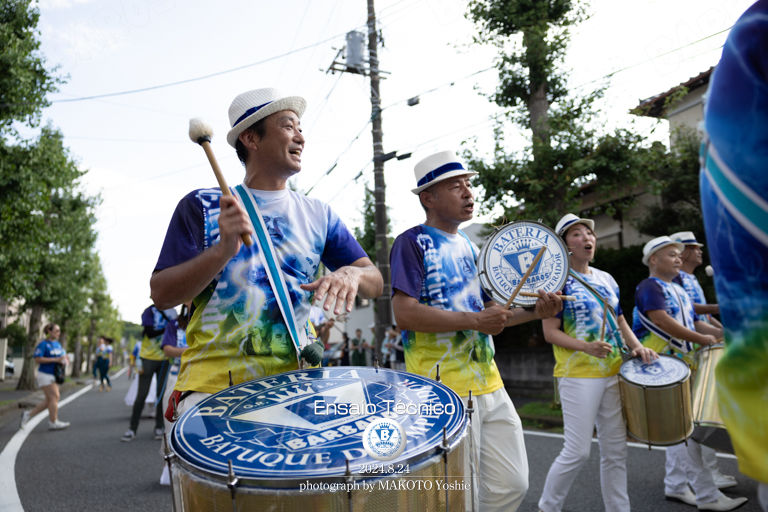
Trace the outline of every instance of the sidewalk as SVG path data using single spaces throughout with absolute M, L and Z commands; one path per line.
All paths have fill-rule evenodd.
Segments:
M 43 391 L 38 389 L 33 391 L 27 390 L 21 391 L 16 389 L 19 379 L 17 378 L 6 378 L 5 381 L 0 382 L 0 415 L 6 414 L 10 411 L 17 411 L 22 408 L 32 408 L 43 400 L 44 396 Z M 91 381 L 90 376 L 82 376 L 73 380 L 70 376 L 60 387 L 61 394 L 74 387 L 85 385 Z

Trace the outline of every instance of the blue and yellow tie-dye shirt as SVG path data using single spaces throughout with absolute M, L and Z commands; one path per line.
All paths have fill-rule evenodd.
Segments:
M 393 292 L 397 289 L 416 299 L 421 303 L 444 310 L 462 312 L 481 312 L 488 297 L 482 292 L 475 261 L 478 250 L 462 233 L 452 235 L 441 230 L 423 225 L 419 225 L 403 233 L 394 242 L 390 256 Z M 407 371 L 434 378 L 439 364 L 442 382 L 462 396 L 468 396 L 470 390 L 477 395 L 490 393 L 504 386 L 494 360 L 495 350 L 491 336 L 472 330 L 441 333 L 425 333 L 403 330 L 402 334 Z
M 599 340 L 603 324 L 603 305 L 584 286 L 571 276 L 569 276 L 562 294 L 575 296 L 577 301 L 564 301 L 562 311 L 556 315 L 562 320 L 561 330 L 572 337 L 589 343 Z M 617 374 L 622 363 L 620 333 L 612 332 L 610 323 L 606 322 L 604 341 L 614 346 L 613 351 L 604 359 L 594 357 L 584 352 L 553 345 L 553 349 L 556 361 L 554 377 L 596 378 L 609 377 Z M 591 274 L 577 274 L 601 295 L 616 312 L 617 317 L 623 314 L 619 304 L 619 286 L 611 275 L 603 271 L 590 267 Z
M 649 277 L 641 282 L 636 288 L 635 299 L 636 306 L 633 315 L 633 331 L 640 342 L 645 346 L 661 354 L 677 355 L 692 365 L 696 346 L 692 346 L 693 350 L 686 353 L 678 352 L 665 340 L 645 327 L 640 320 L 638 311 L 648 317 L 647 311 L 663 310 L 679 324 L 691 330 L 695 330 L 694 322 L 699 319 L 694 310 L 691 301 L 684 289 L 678 284 L 673 282 L 669 283 L 654 277 Z
M 719 409 L 733 443 L 741 473 L 768 485 L 768 0 L 760 0 L 752 5 L 732 27 L 722 53 L 722 57 L 711 77 L 705 108 L 705 128 L 709 138 L 704 154 L 701 178 L 701 208 L 705 224 L 710 256 L 715 272 L 714 279 L 724 327 L 726 350 L 716 369 Z
M 186 332 L 188 348 L 183 354 L 176 389 L 214 393 L 228 387 L 230 370 L 235 384 L 261 377 L 298 369 L 296 351 L 271 287 L 257 245 L 248 246 L 242 244 L 240 251 L 205 290 L 194 299 L 195 310 Z M 321 261 L 331 272 L 367 256 L 338 216 L 323 202 L 289 190 L 263 191 L 251 189 L 273 244 L 295 313 L 296 327 L 309 342 L 315 339 L 314 331 L 308 323 L 312 293 L 301 289 L 300 285 L 314 282 Z M 219 242 L 218 220 L 221 191 L 217 188 L 193 191 L 181 200 L 175 211 L 155 270 L 161 270 L 186 262 Z
M 150 360 L 161 361 L 167 358 L 161 348 L 161 344 L 164 330 L 168 324 L 168 320 L 174 321 L 177 317 L 177 312 L 173 309 L 169 309 L 161 312 L 153 305 L 145 309 L 142 315 L 142 326 L 151 327 L 153 331 L 163 331 L 155 337 L 143 336 L 139 357 Z

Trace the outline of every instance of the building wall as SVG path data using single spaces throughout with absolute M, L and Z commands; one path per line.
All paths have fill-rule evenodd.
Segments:
M 667 116 L 669 122 L 670 134 L 674 133 L 675 129 L 682 125 L 697 129 L 698 124 L 704 119 L 704 101 L 708 87 L 708 85 L 695 89 L 688 94 L 683 99 Z M 670 138 L 670 147 L 673 146 L 673 142 Z

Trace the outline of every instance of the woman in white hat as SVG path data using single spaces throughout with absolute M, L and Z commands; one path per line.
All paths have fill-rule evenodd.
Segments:
M 558 379 L 564 422 L 565 445 L 550 469 L 538 507 L 545 512 L 558 512 L 562 509 L 568 492 L 580 469 L 589 457 L 593 428 L 597 427 L 601 458 L 601 480 L 603 499 L 606 511 L 630 511 L 627 490 L 626 455 L 626 431 L 621 411 L 621 401 L 617 375 L 622 362 L 621 351 L 626 346 L 634 356 L 641 356 L 646 363 L 658 357 L 653 350 L 643 347 L 634 335 L 623 315 L 619 302 L 619 287 L 610 274 L 589 266 L 596 250 L 596 238 L 594 232 L 594 221 L 567 214 L 557 223 L 556 232 L 563 238 L 571 253 L 570 261 L 571 269 L 563 294 L 576 296 L 576 301 L 564 303 L 563 311 L 555 317 L 543 321 L 544 334 L 547 341 L 553 345 L 556 362 L 554 374 Z

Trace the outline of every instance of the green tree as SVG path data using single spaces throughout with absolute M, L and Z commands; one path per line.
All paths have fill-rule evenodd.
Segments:
M 25 307 L 31 311 L 25 359 L 18 389 L 34 389 L 32 353 L 41 335 L 41 321 L 44 310 L 52 310 L 63 301 L 70 300 L 76 287 L 72 283 L 91 257 L 96 234 L 92 227 L 96 220 L 93 211 L 100 199 L 87 196 L 78 190 L 79 178 L 83 175 L 63 145 L 61 133 L 46 125 L 37 140 L 10 145 L 0 141 L 0 238 L 4 242 L 0 248 L 0 295 L 9 298 L 22 298 Z
M 39 51 L 40 44 L 37 26 L 39 19 L 39 9 L 30 7 L 32 0 L 4 0 L 0 5 L 0 134 L 14 133 L 12 126 L 13 121 L 21 121 L 36 127 L 40 120 L 41 110 L 50 104 L 45 97 L 48 93 L 57 91 L 57 84 L 62 83 L 61 79 L 53 76 L 44 66 L 44 60 Z
M 568 89 L 567 74 L 563 69 L 563 61 L 569 40 L 569 29 L 585 17 L 583 7 L 569 0 L 469 0 L 468 17 L 477 27 L 474 43 L 495 45 L 500 51 L 495 63 L 499 73 L 499 85 L 490 99 L 506 110 L 507 118 L 530 133 L 530 144 L 519 153 L 510 153 L 506 146 L 502 121 L 497 122 L 494 132 L 496 143 L 490 162 L 469 148 L 463 153 L 471 169 L 480 173 L 473 182 L 482 187 L 481 208 L 488 212 L 497 204 L 503 205 L 508 219 L 540 218 L 553 226 L 564 213 L 578 210 L 580 202 L 580 187 L 590 181 L 599 196 L 615 200 L 605 205 L 605 211 L 610 214 L 628 205 L 632 199 L 615 199 L 617 191 L 629 190 L 639 182 L 644 163 L 649 154 L 643 137 L 623 128 L 609 133 L 599 133 L 594 103 L 603 96 L 604 87 L 578 96 Z
M 682 231 L 693 231 L 699 241 L 705 240 L 705 233 L 703 224 L 699 188 L 699 173 L 700 169 L 699 156 L 701 137 L 695 129 L 682 125 L 672 133 L 673 146 L 671 151 L 660 154 L 654 159 L 656 163 L 647 174 L 651 191 L 661 199 L 660 203 L 649 206 L 644 216 L 639 219 L 637 227 L 640 232 L 655 237 Z
M 359 226 L 354 228 L 354 236 L 373 263 L 376 264 L 377 260 L 376 230 L 375 227 L 375 196 L 373 192 L 366 183 L 365 190 L 364 207 L 360 212 L 363 216 L 363 225 L 362 230 Z M 389 211 L 389 207 L 387 207 L 388 214 L 387 217 L 387 233 L 391 233 L 391 225 Z M 391 248 L 394 239 L 388 236 L 389 246 Z

